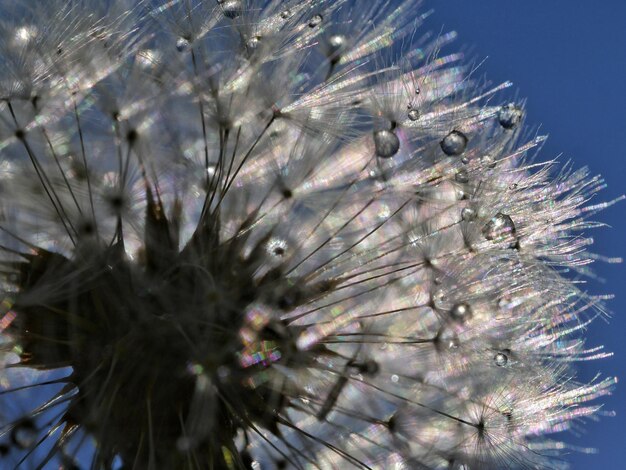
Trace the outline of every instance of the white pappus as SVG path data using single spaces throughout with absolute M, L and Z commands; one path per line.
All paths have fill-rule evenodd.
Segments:
M 604 310 L 602 299 L 587 295 L 567 272 L 585 275 L 596 256 L 586 250 L 591 241 L 582 231 L 597 225 L 588 218 L 610 203 L 587 203 L 604 184 L 599 177 L 535 158 L 543 138 L 523 133 L 524 106 L 501 97 L 510 83 L 489 87 L 475 79 L 462 55 L 441 53 L 455 34 L 432 36 L 420 28 L 427 15 L 416 0 L 38 0 L 0 1 L 0 404 L 0 457 L 3 468 L 184 469 L 523 469 L 566 468 L 560 432 L 599 410 L 593 400 L 610 392 L 616 378 L 577 383 L 570 362 L 606 357 L 601 347 L 585 347 L 580 332 Z

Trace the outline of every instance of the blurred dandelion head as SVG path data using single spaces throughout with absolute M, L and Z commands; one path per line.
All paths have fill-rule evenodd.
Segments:
M 578 333 L 603 310 L 601 300 L 584 294 L 562 271 L 587 274 L 589 239 L 579 232 L 595 225 L 587 218 L 608 204 L 584 205 L 604 184 L 585 172 L 534 160 L 543 138 L 524 132 L 522 103 L 495 104 L 510 82 L 492 88 L 473 78 L 461 55 L 441 53 L 454 34 L 433 37 L 419 28 L 426 17 L 415 0 L 358 2 L 350 0 L 105 0 L 0 2 L 0 292 L 1 374 L 0 450 L 7 467 L 192 469 L 351 468 L 486 469 L 566 467 L 557 457 L 565 445 L 549 436 L 598 411 L 590 401 L 609 392 L 614 378 L 581 385 L 574 380 L 570 362 L 606 356 L 600 348 L 586 348 Z

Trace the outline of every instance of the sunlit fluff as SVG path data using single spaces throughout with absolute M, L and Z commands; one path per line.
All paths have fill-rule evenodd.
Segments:
M 474 80 L 461 55 L 443 53 L 454 36 L 423 33 L 416 0 L 358 2 L 350 0 L 21 1 L 0 3 L 0 243 L 2 355 L 0 437 L 2 468 L 272 469 L 276 468 L 483 469 L 567 467 L 558 457 L 566 445 L 551 436 L 599 410 L 591 401 L 611 391 L 612 378 L 581 384 L 573 378 L 570 362 L 606 357 L 601 348 L 585 348 L 579 332 L 603 310 L 601 299 L 587 296 L 567 273 L 588 274 L 590 240 L 580 232 L 596 225 L 587 218 L 607 205 L 587 203 L 604 184 L 598 177 L 534 158 L 543 138 L 523 132 L 524 107 L 501 97 L 511 83 L 491 87 Z

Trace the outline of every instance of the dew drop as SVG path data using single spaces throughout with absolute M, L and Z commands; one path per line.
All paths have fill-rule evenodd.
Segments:
M 455 176 L 455 180 L 459 183 L 468 183 L 469 181 L 469 175 L 467 171 L 468 170 L 462 169 L 457 172 Z
M 465 151 L 468 141 L 467 137 L 461 131 L 454 130 L 444 137 L 444 138 L 440 143 L 441 148 L 446 155 L 452 156 L 456 156 L 460 155 Z
M 328 38 L 329 56 L 336 56 L 345 45 L 346 41 L 346 37 L 342 35 L 336 34 L 338 35 L 333 35 Z
M 400 145 L 399 139 L 393 131 L 387 130 L 379 130 L 374 132 L 374 140 L 376 152 L 377 155 L 382 158 L 389 158 L 394 156 L 399 151 Z
M 308 24 L 309 28 L 313 28 L 320 25 L 322 23 L 323 19 L 322 15 L 318 14 L 315 14 L 310 20 Z
M 248 40 L 247 44 L 248 48 L 252 49 L 256 49 L 260 43 L 261 39 L 261 36 L 256 35 L 254 36 Z
M 493 157 L 489 155 L 485 155 L 485 156 L 481 158 L 480 163 L 491 169 L 495 168 L 496 164 L 496 162 Z
M 221 2 L 221 3 L 224 16 L 230 19 L 234 19 L 241 15 L 243 11 L 243 6 L 241 0 L 228 0 Z
M 453 306 L 450 313 L 453 318 L 458 321 L 463 321 L 471 316 L 471 308 L 468 304 L 464 303 L 460 303 Z
M 15 445 L 23 449 L 31 447 L 35 442 L 37 437 L 37 433 L 35 425 L 33 421 L 27 418 L 18 423 L 14 427 L 11 432 L 11 439 Z
M 517 243 L 516 228 L 514 223 L 510 216 L 502 213 L 498 213 L 483 227 L 482 232 L 486 239 L 498 243 L 507 242 L 509 246 L 513 246 Z
M 476 210 L 473 209 L 468 207 L 466 207 L 462 209 L 461 214 L 462 219 L 467 222 L 475 220 L 477 216 Z
M 284 9 L 280 14 L 280 17 L 283 19 L 287 19 L 291 17 L 292 16 L 292 12 L 288 9 Z
M 498 114 L 498 120 L 501 126 L 505 129 L 509 130 L 513 129 L 518 126 L 523 116 L 523 112 L 521 108 L 513 103 L 509 103 L 501 108 Z
M 284 257 L 287 252 L 288 248 L 288 244 L 285 240 L 277 238 L 272 238 L 274 239 L 269 240 L 266 247 L 268 253 L 272 258 L 277 259 Z
M 494 361 L 497 366 L 502 367 L 506 366 L 508 362 L 508 356 L 502 352 L 498 352 L 494 357 Z
M 187 39 L 180 37 L 176 42 L 176 48 L 179 52 L 183 52 L 184 51 L 188 48 L 190 43 L 189 42 Z
M 409 120 L 413 121 L 417 121 L 419 119 L 420 115 L 418 110 L 416 109 L 410 109 L 408 112 L 408 116 Z

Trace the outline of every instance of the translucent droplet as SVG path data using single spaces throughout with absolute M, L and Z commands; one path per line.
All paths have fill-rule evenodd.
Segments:
M 496 167 L 496 163 L 495 159 L 491 156 L 489 155 L 485 155 L 485 156 L 481 158 L 481 164 L 486 166 L 491 169 Z
M 467 171 L 468 170 L 462 169 L 457 172 L 455 176 L 455 180 L 459 183 L 468 183 L 469 181 L 469 175 Z
M 471 308 L 468 304 L 464 303 L 460 303 L 453 306 L 450 312 L 451 316 L 458 321 L 463 321 L 471 316 Z
M 523 112 L 521 108 L 513 103 L 509 103 L 501 108 L 498 114 L 498 120 L 500 124 L 503 128 L 508 130 L 513 129 L 518 126 L 523 116 Z
M 337 34 L 338 35 L 333 35 L 328 38 L 329 56 L 334 56 L 339 53 L 344 46 L 346 42 L 345 36 Z
M 486 239 L 498 243 L 502 243 L 506 242 L 510 246 L 514 246 L 517 242 L 516 228 L 514 223 L 510 216 L 502 213 L 498 213 L 483 227 L 482 232 Z
M 25 419 L 15 425 L 11 432 L 11 439 L 15 445 L 23 449 L 31 447 L 36 441 L 37 435 L 37 431 L 34 422 L 30 419 Z
M 247 43 L 248 48 L 252 49 L 256 49 L 260 43 L 261 37 L 257 35 L 249 39 Z
M 453 130 L 440 142 L 440 146 L 445 154 L 451 156 L 456 156 L 461 155 L 465 151 L 468 141 L 467 137 L 461 131 Z
M 268 241 L 266 248 L 269 255 L 274 258 L 277 259 L 283 258 L 287 254 L 288 246 L 287 241 L 279 238 L 273 238 Z
M 292 16 L 292 12 L 288 9 L 284 9 L 280 14 L 280 17 L 283 19 L 287 19 L 291 17 Z
M 315 14 L 310 20 L 308 24 L 309 27 L 313 28 L 320 25 L 322 23 L 323 19 L 322 15 L 320 14 Z
M 458 349 L 460 345 L 460 341 L 453 327 L 448 326 L 444 326 L 437 334 L 434 344 L 438 351 L 443 352 L 447 350 L 453 350 Z
M 494 361 L 497 366 L 502 367 L 506 366 L 508 362 L 508 356 L 502 352 L 498 352 L 494 357 Z
M 157 65 L 160 61 L 160 54 L 157 50 L 146 49 L 145 50 L 139 51 L 136 56 L 135 63 L 145 69 L 148 69 Z M 177 50 L 178 48 L 178 41 L 177 43 Z M 119 121 L 119 118 L 115 119 Z M 183 49 L 187 47 L 185 46 Z
M 230 19 L 236 18 L 242 14 L 243 10 L 242 0 L 226 0 L 221 3 L 224 16 Z
M 380 130 L 374 132 L 374 140 L 376 152 L 377 155 L 382 158 L 389 158 L 394 156 L 398 152 L 400 147 L 400 143 L 399 139 L 396 134 L 392 131 L 388 130 Z
M 476 211 L 470 207 L 466 207 L 462 209 L 461 214 L 462 219 L 467 222 L 471 221 L 476 219 L 477 215 Z
M 416 109 L 410 109 L 408 112 L 408 116 L 409 120 L 413 121 L 417 121 L 419 119 L 420 115 L 418 110 Z
M 188 48 L 190 43 L 189 42 L 187 39 L 180 37 L 176 42 L 176 48 L 179 52 L 183 52 L 184 51 Z

